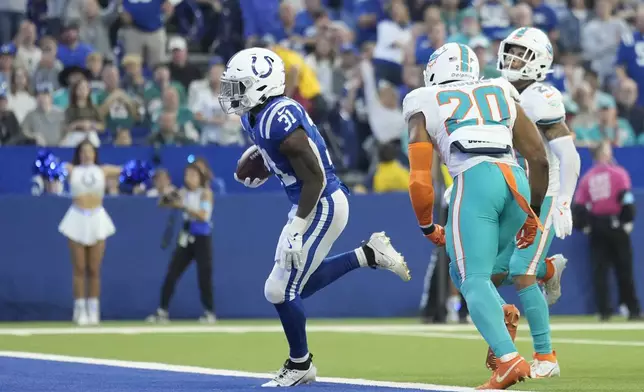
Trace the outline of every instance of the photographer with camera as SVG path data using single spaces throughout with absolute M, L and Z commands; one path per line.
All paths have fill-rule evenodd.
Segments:
M 214 311 L 212 285 L 212 241 L 211 234 L 212 230 L 211 219 L 213 203 L 213 194 L 208 185 L 208 175 L 194 162 L 185 167 L 184 178 L 184 187 L 179 190 L 163 195 L 160 199 L 159 205 L 163 207 L 172 208 L 183 212 L 183 225 L 178 237 L 177 243 L 170 262 L 162 288 L 160 305 L 156 312 L 148 317 L 145 321 L 165 323 L 169 321 L 168 307 L 177 282 L 193 259 L 196 263 L 201 301 L 205 311 L 199 320 L 205 323 L 212 323 L 216 321 Z

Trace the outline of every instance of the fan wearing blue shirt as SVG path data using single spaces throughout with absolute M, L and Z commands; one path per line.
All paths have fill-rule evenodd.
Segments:
M 377 25 L 380 20 L 384 18 L 384 11 L 381 2 L 378 0 L 355 0 L 354 10 L 357 21 L 356 36 L 356 44 L 359 46 L 366 42 L 375 42 L 377 38 Z
M 547 33 L 549 38 L 554 42 L 558 39 L 557 25 L 558 21 L 557 14 L 554 9 L 545 3 L 544 0 L 529 0 L 529 4 L 531 5 L 533 13 L 533 19 L 534 27 L 538 28 Z
M 79 21 L 75 20 L 70 20 L 63 26 L 61 40 L 58 46 L 57 57 L 64 67 L 69 67 L 73 66 L 80 67 L 85 67 L 87 57 L 91 53 L 95 51 L 91 45 L 84 43 L 79 40 Z
M 247 46 L 252 46 L 257 41 L 268 35 L 272 36 L 280 29 L 279 8 L 280 5 L 278 1 L 270 0 L 239 0 L 243 22 L 243 33 Z
M 414 56 L 416 64 L 423 67 L 428 63 L 429 59 L 436 49 L 440 47 L 446 43 L 446 28 L 445 23 L 439 22 L 433 25 L 432 25 L 429 31 L 429 35 L 425 34 L 417 36 L 415 43 Z
M 509 12 L 511 5 L 511 1 L 489 0 L 484 1 L 478 1 L 474 3 L 479 13 L 481 30 L 485 36 L 492 40 L 504 40 L 511 30 L 511 24 Z
M 630 78 L 638 85 L 638 94 L 637 103 L 644 107 L 644 6 L 640 6 L 637 13 L 636 24 L 638 31 L 623 35 L 617 54 L 616 62 L 617 66 L 616 72 L 619 79 L 622 80 Z
M 165 60 L 166 47 L 166 35 L 164 26 L 166 19 L 172 15 L 175 5 L 179 4 L 182 0 L 123 0 L 123 11 L 121 18 L 124 24 L 128 27 L 123 29 L 124 33 L 123 41 L 124 49 L 126 54 L 139 54 L 146 53 L 145 61 L 146 65 L 152 67 Z

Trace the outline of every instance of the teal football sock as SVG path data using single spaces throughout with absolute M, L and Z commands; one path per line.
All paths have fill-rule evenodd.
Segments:
M 489 281 L 489 285 L 490 285 L 497 300 L 501 306 L 505 305 L 506 303 L 498 291 L 498 290 L 491 281 Z
M 536 283 L 519 291 L 518 294 L 523 308 L 523 312 L 529 324 L 534 346 L 535 352 L 541 354 L 548 354 L 552 353 L 551 337 L 550 330 L 548 305 L 539 287 Z
M 469 312 L 473 322 L 482 336 L 494 352 L 497 358 L 518 351 L 513 343 L 505 325 L 502 307 L 499 303 L 499 297 L 498 293 L 491 283 L 489 277 L 482 276 L 470 276 L 465 279 L 461 287 L 461 291 L 465 298 L 467 303 Z

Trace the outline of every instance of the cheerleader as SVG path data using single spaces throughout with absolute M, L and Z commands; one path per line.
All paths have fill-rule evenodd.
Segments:
M 119 176 L 122 167 L 111 165 L 98 165 L 98 152 L 90 141 L 85 140 L 76 147 L 72 164 L 66 164 L 69 181 L 70 194 L 73 200 L 71 205 L 61 222 L 58 229 L 68 240 L 73 267 L 73 288 L 74 304 L 73 321 L 79 325 L 97 325 L 100 321 L 99 299 L 100 293 L 100 270 L 105 250 L 105 239 L 115 233 L 115 228 L 111 219 L 102 205 L 106 186 L 106 177 Z
M 152 322 L 168 322 L 169 318 L 168 312 L 169 304 L 178 280 L 194 259 L 196 263 L 201 302 L 204 308 L 204 314 L 199 320 L 205 323 L 212 323 L 216 321 L 214 310 L 212 286 L 212 231 L 211 220 L 213 201 L 213 194 L 208 185 L 209 172 L 202 169 L 195 161 L 186 167 L 184 175 L 184 187 L 178 192 L 163 196 L 160 201 L 161 206 L 173 208 L 183 211 L 184 223 L 171 259 L 162 288 L 160 305 L 156 312 L 148 317 L 145 321 Z

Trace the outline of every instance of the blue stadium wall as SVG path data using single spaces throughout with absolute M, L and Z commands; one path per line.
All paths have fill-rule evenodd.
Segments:
M 1 148 L 0 153 L 0 320 L 70 320 L 72 312 L 71 267 L 66 239 L 57 232 L 57 227 L 71 201 L 65 198 L 29 196 L 31 167 L 36 153 L 36 148 Z M 274 317 L 274 308 L 264 300 L 263 292 L 264 280 L 271 270 L 276 242 L 290 206 L 281 192 L 250 192 L 229 179 L 242 149 L 208 148 L 166 148 L 158 152 L 164 164 L 177 180 L 189 154 L 207 156 L 216 173 L 226 176 L 228 195 L 218 196 L 215 203 L 213 244 L 215 302 L 218 315 L 225 318 Z M 351 211 L 349 224 L 331 252 L 342 252 L 355 248 L 374 231 L 386 231 L 408 262 L 413 276 L 410 282 L 404 283 L 391 273 L 367 269 L 354 271 L 305 302 L 310 317 L 387 317 L 412 316 L 417 314 L 432 246 L 419 234 L 407 194 L 355 195 L 350 197 Z M 172 251 L 159 248 L 170 211 L 158 209 L 155 200 L 133 196 L 105 199 L 105 206 L 115 222 L 117 233 L 109 239 L 103 267 L 102 311 L 105 319 L 141 319 L 158 307 L 160 287 Z M 550 254 L 563 252 L 570 260 L 564 276 L 563 298 L 551 310 L 557 314 L 589 314 L 594 312 L 591 270 L 588 255 L 588 239 L 576 233 L 565 241 L 555 240 Z M 188 270 L 178 286 L 170 310 L 172 318 L 197 317 L 202 311 L 198 298 L 194 266 Z M 643 149 L 621 149 L 616 152 L 617 158 L 631 173 L 635 188 L 644 188 Z M 109 163 L 120 163 L 133 158 L 150 159 L 154 151 L 148 148 L 117 149 L 101 148 L 101 161 Z M 633 231 L 636 282 L 644 281 L 644 218 L 640 215 Z M 639 211 L 644 211 L 644 191 L 636 191 Z M 502 291 L 508 301 L 519 302 L 510 287 Z M 60 149 L 55 152 L 64 160 L 71 160 L 71 150 Z M 262 190 L 280 190 L 277 181 L 270 180 Z M 590 166 L 588 151 L 582 151 L 583 168 Z M 642 288 L 638 288 L 640 299 L 644 301 Z
M 0 270 L 0 320 L 69 320 L 72 314 L 71 267 L 66 239 L 57 232 L 57 226 L 69 205 L 69 200 L 63 198 L 9 195 L 0 197 L 0 236 L 2 240 Z M 350 196 L 351 212 L 348 226 L 332 252 L 343 252 L 353 248 L 375 231 L 385 230 L 408 262 L 414 278 L 405 284 L 390 272 L 367 269 L 354 271 L 306 301 L 308 315 L 314 317 L 391 317 L 416 315 L 431 248 L 430 244 L 420 235 L 406 194 Z M 225 318 L 274 317 L 274 310 L 265 300 L 263 294 L 264 281 L 272 267 L 275 245 L 290 206 L 282 194 L 269 193 L 261 196 L 249 195 L 223 196 L 216 200 L 214 218 L 214 287 L 217 313 Z M 159 209 L 153 200 L 140 197 L 106 199 L 105 206 L 115 222 L 117 233 L 109 239 L 103 267 L 102 311 L 105 319 L 141 319 L 157 308 L 163 276 L 170 257 L 170 250 L 160 250 L 161 237 L 169 215 L 168 211 Z M 556 240 L 550 253 L 563 252 L 570 260 L 564 276 L 563 298 L 551 310 L 558 314 L 585 314 L 594 312 L 593 297 L 586 236 L 576 234 L 565 241 Z M 171 316 L 181 318 L 199 316 L 200 310 L 194 265 L 187 272 L 178 286 L 170 310 Z M 644 281 L 644 242 L 635 240 L 635 275 L 638 282 Z M 643 238 L 644 219 L 640 218 L 633 233 L 633 239 Z M 509 301 L 517 301 L 511 289 L 503 291 Z M 644 210 L 644 193 L 639 193 L 639 209 Z M 639 299 L 644 300 L 641 287 Z

